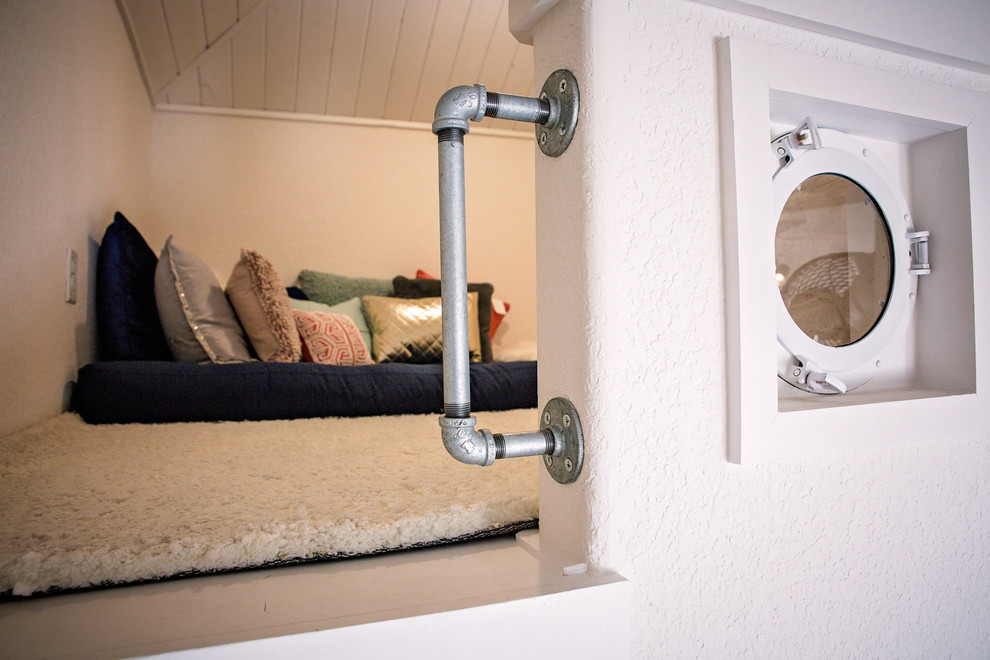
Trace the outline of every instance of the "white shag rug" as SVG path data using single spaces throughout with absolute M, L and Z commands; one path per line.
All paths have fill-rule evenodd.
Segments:
M 534 526 L 538 513 L 538 457 L 503 460 L 485 468 L 458 463 L 443 449 L 437 415 L 281 421 L 92 426 L 69 413 L 0 439 L 0 594 L 23 596 L 40 592 L 118 584 L 316 559 L 363 555 L 479 537 Z M 478 414 L 479 426 L 498 432 L 529 431 L 540 425 L 536 409 Z

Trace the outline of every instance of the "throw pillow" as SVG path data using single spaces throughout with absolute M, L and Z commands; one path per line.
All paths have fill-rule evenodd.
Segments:
M 303 291 L 299 288 L 295 286 L 286 287 L 287 294 L 291 299 L 302 300 L 308 300 L 308 298 Z
M 365 345 L 370 353 L 373 349 L 372 337 L 364 314 L 362 300 L 356 297 L 332 306 L 313 301 L 296 299 L 290 300 L 290 304 L 293 309 L 331 314 L 342 314 L 350 318 L 358 330 Z
M 407 299 L 371 296 L 364 296 L 362 300 L 372 337 L 374 360 L 380 362 L 433 363 L 442 361 L 442 323 L 440 298 Z M 469 346 L 471 361 L 480 361 L 480 334 L 477 322 L 478 294 L 471 291 L 468 295 Z
M 240 259 L 234 268 L 227 283 L 226 294 L 258 357 L 264 362 L 298 362 L 301 357 L 301 345 L 288 294 L 271 262 L 255 251 L 242 249 Z
M 334 305 L 356 297 L 371 295 L 387 297 L 394 295 L 391 281 L 369 278 L 356 278 L 309 270 L 302 270 L 298 277 L 299 287 L 309 299 L 329 305 Z
M 303 356 L 307 362 L 341 366 L 353 366 L 373 364 L 369 351 L 362 339 L 358 329 L 350 318 L 343 314 L 332 314 L 294 309 L 295 322 L 301 339 Z
M 511 307 L 509 303 L 493 295 L 492 299 L 491 325 L 489 333 L 490 338 L 493 339 L 503 319 Z M 416 279 L 437 279 L 422 269 L 418 269 L 416 275 Z
M 155 273 L 155 298 L 163 330 L 172 355 L 177 361 L 190 363 L 213 362 L 247 362 L 252 358 L 240 324 L 218 281 L 209 266 L 197 256 L 173 245 L 171 235 L 163 248 Z
M 112 223 L 107 227 L 97 254 L 96 291 L 96 308 L 101 360 L 172 360 L 159 318 L 155 300 L 154 283 L 157 257 L 140 233 L 121 213 L 117 212 Z
M 489 362 L 493 360 L 490 332 L 491 322 L 491 302 L 493 291 L 492 285 L 487 283 L 468 283 L 468 293 L 473 292 L 477 294 L 478 302 L 476 314 L 480 333 L 480 348 L 482 361 Z M 436 279 L 410 279 L 402 276 L 398 276 L 393 279 L 393 286 L 396 296 L 401 298 L 416 299 L 431 297 L 439 297 L 441 293 L 441 281 Z

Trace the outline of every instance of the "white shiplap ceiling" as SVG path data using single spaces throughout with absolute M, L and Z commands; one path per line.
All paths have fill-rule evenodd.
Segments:
M 533 95 L 533 47 L 518 43 L 508 29 L 508 0 L 117 0 L 155 106 L 195 106 L 432 123 L 434 106 L 442 93 L 455 85 L 481 83 L 494 92 Z M 485 120 L 491 128 L 526 130 L 525 125 L 499 120 Z

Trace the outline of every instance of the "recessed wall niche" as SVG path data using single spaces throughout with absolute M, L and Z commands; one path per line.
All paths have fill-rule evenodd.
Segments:
M 990 116 L 986 97 L 975 92 L 734 39 L 718 42 L 720 135 L 724 225 L 728 376 L 729 461 L 744 463 L 824 454 L 909 441 L 927 440 L 990 431 L 990 270 L 976 256 L 990 250 L 990 194 L 976 182 L 990 180 Z M 778 379 L 776 308 L 779 300 L 774 247 L 777 218 L 773 211 L 769 140 L 798 126 L 810 115 L 819 127 L 840 131 L 863 143 L 894 176 L 907 202 L 916 230 L 930 230 L 931 274 L 920 277 L 914 308 L 902 331 L 884 352 L 883 366 L 869 382 L 845 394 L 819 395 L 799 390 Z

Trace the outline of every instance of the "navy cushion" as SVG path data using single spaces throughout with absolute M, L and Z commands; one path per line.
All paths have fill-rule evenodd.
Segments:
M 96 307 L 101 356 L 103 360 L 172 360 L 159 319 L 154 292 L 154 278 L 158 258 L 138 230 L 118 211 L 105 233 L 98 252 L 96 279 Z
M 299 300 L 309 300 L 305 293 L 298 287 L 294 286 L 290 286 L 285 288 L 289 297 L 289 298 Z
M 73 395 L 73 408 L 87 423 L 147 423 L 260 420 L 337 416 L 342 417 L 432 413 L 441 414 L 443 407 L 443 377 L 441 364 L 422 365 L 389 363 L 344 367 L 307 363 L 262 363 L 192 364 L 173 362 L 97 362 L 81 368 Z M 472 411 L 502 410 L 537 407 L 537 362 L 510 362 L 470 363 Z

